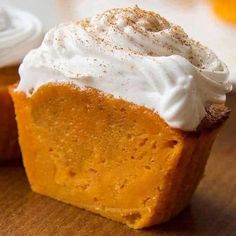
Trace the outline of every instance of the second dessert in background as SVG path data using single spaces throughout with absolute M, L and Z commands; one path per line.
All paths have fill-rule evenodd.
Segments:
M 36 47 L 41 43 L 43 35 L 42 32 L 42 27 L 40 22 L 36 17 L 29 13 L 6 5 L 0 5 L 0 161 L 16 158 L 20 157 L 20 152 L 18 142 L 17 127 L 16 125 L 14 108 L 12 100 L 8 91 L 8 86 L 14 84 L 19 80 L 18 69 L 21 62 L 25 55 L 32 49 Z
M 21 79 L 18 86 L 12 93 L 15 105 L 24 164 L 32 189 L 37 192 L 94 212 L 117 221 L 122 222 L 133 228 L 141 228 L 165 222 L 180 212 L 189 202 L 202 176 L 211 148 L 219 129 L 227 118 L 229 111 L 225 106 L 226 94 L 232 89 L 228 81 L 228 69 L 211 50 L 190 39 L 179 26 L 172 24 L 158 14 L 134 7 L 130 8 L 110 10 L 91 18 L 60 25 L 49 31 L 40 47 L 30 52 L 25 58 L 20 68 Z

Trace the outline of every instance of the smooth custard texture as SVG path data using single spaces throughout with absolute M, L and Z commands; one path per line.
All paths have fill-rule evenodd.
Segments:
M 120 99 L 109 97 L 94 89 L 81 90 L 71 85 L 60 85 L 50 84 L 42 87 L 29 98 L 24 93 L 12 92 L 16 110 L 19 130 L 20 142 L 27 174 L 32 188 L 35 191 L 76 206 L 90 210 L 101 215 L 124 223 L 133 228 L 141 228 L 167 221 L 183 209 L 188 203 L 202 175 L 217 129 L 191 133 L 170 128 L 161 118 L 152 111 L 146 108 L 138 106 Z

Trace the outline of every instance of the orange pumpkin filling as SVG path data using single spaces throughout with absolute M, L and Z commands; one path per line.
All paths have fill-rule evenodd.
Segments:
M 12 92 L 15 105 L 19 130 L 19 136 L 26 170 L 32 189 L 37 192 L 76 206 L 87 209 L 101 215 L 124 223 L 133 228 L 141 228 L 164 222 L 177 214 L 188 204 L 193 193 L 203 174 L 206 162 L 218 128 L 196 132 L 184 132 L 170 127 L 154 112 L 146 108 L 118 99 L 105 95 L 94 89 L 81 90 L 70 85 L 58 85 L 50 84 L 42 87 L 29 98 L 24 93 Z

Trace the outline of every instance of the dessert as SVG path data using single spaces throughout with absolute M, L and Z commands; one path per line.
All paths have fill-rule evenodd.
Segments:
M 60 25 L 48 32 L 40 48 L 31 51 L 25 58 L 20 68 L 21 83 L 11 92 L 14 101 L 19 131 L 19 138 L 27 175 L 33 191 L 46 195 L 67 203 L 89 210 L 137 229 L 165 222 L 177 214 L 187 205 L 203 174 L 205 165 L 218 130 L 228 116 L 229 111 L 225 106 L 226 93 L 232 88 L 227 79 L 228 73 L 227 67 L 209 49 L 190 39 L 179 26 L 174 25 L 155 13 L 134 8 L 113 9 L 87 19 Z
M 18 143 L 17 128 L 15 120 L 15 115 L 13 103 L 8 90 L 8 86 L 14 84 L 19 80 L 18 71 L 19 64 L 26 53 L 31 49 L 39 45 L 42 38 L 41 24 L 35 17 L 28 13 L 20 10 L 3 5 L 2 7 L 0 4 L 0 115 L 0 161 L 20 157 L 20 152 Z

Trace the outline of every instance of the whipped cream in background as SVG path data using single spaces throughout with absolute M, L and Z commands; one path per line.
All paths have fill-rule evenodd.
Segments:
M 83 89 L 89 87 L 95 88 L 113 96 L 154 110 L 172 127 L 188 131 L 194 131 L 205 116 L 205 107 L 213 103 L 224 103 L 226 98 L 225 94 L 231 90 L 231 86 L 228 82 L 228 68 L 210 50 L 188 38 L 181 28 L 170 23 L 163 18 L 156 14 L 143 11 L 136 7 L 124 9 L 115 9 L 85 20 L 59 25 L 48 32 L 40 48 L 31 51 L 24 60 L 20 68 L 21 81 L 16 91 L 22 91 L 29 97 L 42 86 L 49 83 L 70 83 Z
M 4 5 L 0 5 L 0 68 L 7 66 L 15 65 L 21 62 L 24 56 L 33 48 L 37 47 L 41 42 L 43 37 L 42 32 L 42 27 L 40 21 L 30 13 Z

